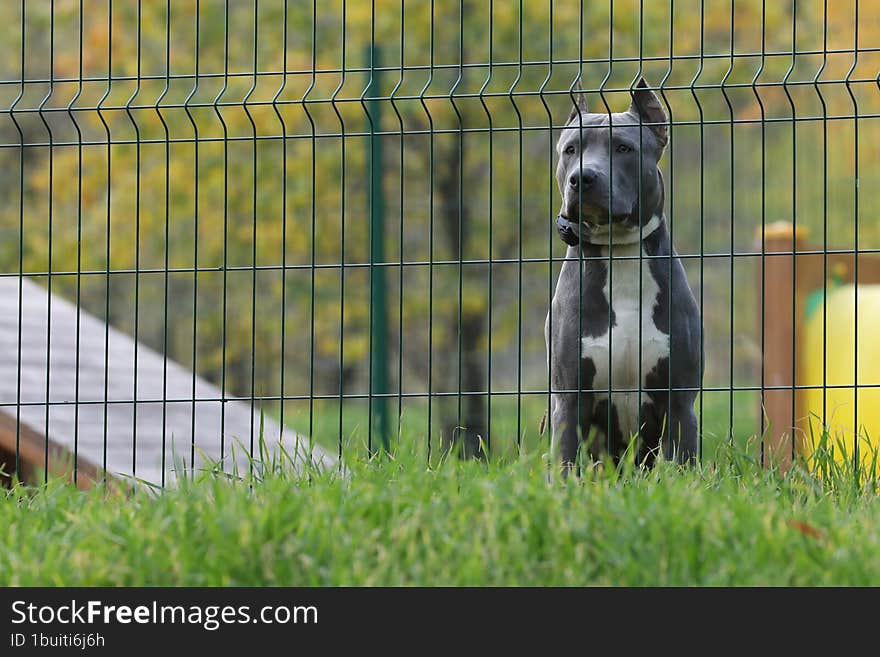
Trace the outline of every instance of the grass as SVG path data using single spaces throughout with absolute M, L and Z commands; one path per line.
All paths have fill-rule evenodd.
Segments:
M 549 482 L 544 454 L 536 452 L 486 463 L 445 459 L 430 467 L 413 453 L 349 462 L 347 477 L 328 472 L 295 473 L 281 466 L 263 468 L 252 481 L 233 480 L 208 473 L 161 493 L 80 492 L 57 480 L 37 489 L 19 485 L 0 496 L 0 511 L 7 527 L 0 538 L 0 585 L 672 585 L 880 585 L 880 506 L 877 502 L 878 481 L 840 464 L 823 451 L 815 468 L 795 467 L 787 473 L 763 469 L 744 451 L 734 446 L 723 448 L 702 466 L 683 470 L 668 462 L 646 472 L 626 462 L 619 468 L 588 466 L 583 477 Z
M 735 443 L 743 449 L 753 449 L 757 443 L 753 438 L 761 433 L 758 393 L 753 391 L 735 391 L 732 397 L 727 391 L 710 391 L 697 398 L 695 407 L 698 418 L 702 415 L 703 454 L 711 454 L 730 438 L 729 427 L 734 426 L 733 437 Z M 530 451 L 546 450 L 549 434 L 549 426 L 543 436 L 538 431 L 548 403 L 547 394 L 497 395 L 491 402 L 491 447 L 493 454 L 508 457 L 517 453 L 517 434 L 520 447 Z M 339 450 L 340 424 L 339 404 L 337 400 L 318 400 L 313 402 L 311 418 L 307 401 L 292 404 L 285 410 L 284 423 L 303 435 L 312 435 L 317 442 L 334 454 Z M 349 400 L 345 402 L 342 417 L 342 449 L 347 458 L 350 454 L 365 455 L 369 432 L 370 407 L 367 400 Z M 400 404 L 400 434 L 404 440 L 394 442 L 407 448 L 420 450 L 422 457 L 427 454 L 428 405 L 424 399 L 404 399 Z M 433 409 L 431 436 L 432 451 L 441 444 L 441 428 L 444 418 L 444 409 L 448 413 L 454 410 L 454 398 L 445 409 L 436 402 Z M 392 433 L 397 433 L 398 398 L 387 401 Z M 276 421 L 280 419 L 277 410 L 271 414 Z M 379 445 L 378 434 L 369 437 Z

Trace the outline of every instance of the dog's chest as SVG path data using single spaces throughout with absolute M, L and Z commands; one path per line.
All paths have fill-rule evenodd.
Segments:
M 645 386 L 645 379 L 661 359 L 669 356 L 669 335 L 658 328 L 653 318 L 655 306 L 659 303 L 660 286 L 652 274 L 649 259 L 639 258 L 644 252 L 640 243 L 633 245 L 620 245 L 613 248 L 614 258 L 609 268 L 606 262 L 607 273 L 602 291 L 609 308 L 613 310 L 614 326 L 609 329 L 607 320 L 604 332 L 581 336 L 582 358 L 591 360 L 596 370 L 592 386 L 600 400 L 606 397 L 610 387 L 623 434 L 637 431 L 639 397 L 638 390 Z M 608 247 L 601 247 L 602 256 L 608 258 Z M 643 392 L 641 402 L 648 401 L 647 394 Z

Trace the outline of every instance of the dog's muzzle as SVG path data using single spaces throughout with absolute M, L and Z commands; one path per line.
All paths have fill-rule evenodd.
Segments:
M 560 214 L 557 216 L 556 223 L 557 231 L 563 242 L 570 246 L 577 246 L 580 242 L 580 225 L 570 221 Z

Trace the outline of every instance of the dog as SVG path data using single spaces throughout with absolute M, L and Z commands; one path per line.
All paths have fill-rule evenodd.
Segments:
M 672 246 L 664 209 L 664 181 L 658 163 L 667 144 L 668 118 L 658 99 L 642 78 L 633 90 L 631 107 L 624 113 L 589 113 L 582 95 L 577 99 L 558 140 L 556 178 L 562 202 L 556 221 L 557 232 L 568 247 L 545 324 L 545 332 L 551 387 L 551 450 L 566 472 L 574 465 L 582 443 L 597 462 L 606 454 L 618 462 L 634 437 L 640 441 L 633 449 L 640 464 L 651 467 L 661 450 L 666 459 L 692 464 L 697 455 L 697 425 L 694 404 L 703 376 L 702 327 L 699 310 L 680 261 Z

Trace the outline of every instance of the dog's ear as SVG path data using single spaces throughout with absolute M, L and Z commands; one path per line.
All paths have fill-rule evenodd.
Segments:
M 668 118 L 660 102 L 654 92 L 649 89 L 645 79 L 641 78 L 632 93 L 633 99 L 629 111 L 633 116 L 640 117 L 646 123 L 651 123 L 650 128 L 657 138 L 662 146 L 666 145 L 668 140 L 667 129 Z
M 572 108 L 566 120 L 566 125 L 574 120 L 579 114 L 588 112 L 586 100 L 583 92 L 578 92 L 572 105 Z

